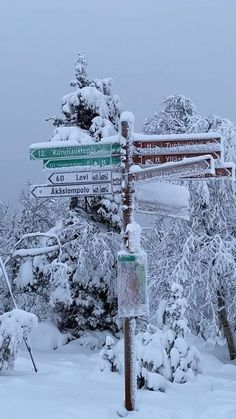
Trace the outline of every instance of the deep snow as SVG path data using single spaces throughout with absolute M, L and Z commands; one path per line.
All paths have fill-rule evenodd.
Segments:
M 33 373 L 28 355 L 23 349 L 15 364 L 15 370 L 0 376 L 0 419 L 111 419 L 118 418 L 117 411 L 122 410 L 123 392 L 123 376 L 108 371 L 100 372 L 98 351 L 82 347 L 77 340 L 56 350 L 49 350 L 35 349 L 34 354 L 39 370 L 38 374 Z M 201 352 L 203 374 L 199 375 L 194 382 L 183 384 L 170 384 L 165 393 L 142 390 L 137 391 L 137 411 L 128 414 L 130 418 L 144 419 L 236 419 L 236 364 L 227 360 L 226 348 L 218 348 L 213 355 L 212 348 L 208 347 L 198 339 L 191 339 Z M 39 340 L 35 346 L 43 348 L 43 344 L 39 345 Z M 45 348 L 51 345 L 46 341 Z

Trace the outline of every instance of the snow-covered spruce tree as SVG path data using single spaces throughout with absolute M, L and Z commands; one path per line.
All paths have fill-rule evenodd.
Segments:
M 34 327 L 37 325 L 37 318 L 34 314 L 25 312 L 25 311 L 18 309 L 14 309 L 1 315 L 0 316 L 0 371 L 4 371 L 9 369 L 13 369 L 15 359 L 16 359 L 20 344 L 23 342 L 23 338 L 27 340 L 32 329 Z
M 90 140 L 97 142 L 104 137 L 112 136 L 118 133 L 119 118 L 122 110 L 122 105 L 118 96 L 112 94 L 112 78 L 98 79 L 90 79 L 87 73 L 87 59 L 85 55 L 79 54 L 75 66 L 75 78 L 70 84 L 75 90 L 62 98 L 61 109 L 63 116 L 62 118 L 53 118 L 54 123 L 57 127 L 54 132 L 51 141 L 59 141 L 74 140 L 80 143 Z M 120 200 L 118 196 L 104 196 L 100 197 L 82 199 L 74 198 L 71 199 L 71 209 L 75 209 L 80 206 L 96 220 L 105 223 L 110 227 L 119 229 L 120 225 Z
M 166 296 L 166 285 L 178 275 L 178 281 L 184 285 L 189 306 L 187 314 L 191 330 L 196 333 L 200 333 L 206 338 L 215 342 L 223 336 L 227 338 L 231 358 L 235 356 L 233 329 L 235 328 L 235 300 L 228 297 L 230 292 L 234 292 L 234 271 L 230 265 L 234 259 L 235 217 L 235 196 L 231 182 L 226 180 L 218 181 L 209 180 L 204 182 L 198 181 L 188 182 L 191 195 L 191 218 L 190 223 L 177 220 L 161 225 L 161 220 L 157 222 L 158 239 L 156 251 L 150 245 L 150 240 L 143 240 L 147 244 L 146 251 L 150 247 L 151 253 L 159 255 L 159 260 L 150 257 L 151 260 L 156 260 L 151 267 L 150 299 L 154 307 L 155 299 L 159 300 L 161 296 Z M 181 128 L 182 132 L 202 132 L 217 131 L 222 135 L 224 140 L 225 160 L 235 159 L 236 129 L 234 124 L 227 120 L 211 115 L 207 117 L 203 117 L 196 112 L 193 104 L 192 117 L 188 104 L 181 114 L 190 116 L 185 118 L 185 127 Z M 165 118 L 165 123 L 153 125 L 152 133 L 164 134 L 180 132 L 178 126 L 183 126 L 183 117 L 170 126 L 170 130 L 161 129 L 169 124 L 169 115 L 167 110 L 161 115 Z M 225 274 L 221 271 L 215 261 L 214 252 L 219 254 L 221 248 L 224 255 L 229 252 L 228 267 L 224 256 Z M 175 105 L 179 100 L 173 100 L 173 114 Z M 176 264 L 179 271 L 173 269 Z M 190 102 L 181 100 L 182 104 Z M 149 234 L 154 235 L 154 230 Z M 172 96 L 166 100 L 172 100 Z M 229 281 L 224 279 L 230 277 Z M 184 247 L 183 256 L 181 253 Z M 213 256 L 208 258 L 208 254 Z
M 13 287 L 19 306 L 38 315 L 39 319 L 53 318 L 56 322 L 61 331 L 70 331 L 74 336 L 78 336 L 86 329 L 93 330 L 97 329 L 104 330 L 108 329 L 115 333 L 118 329 L 116 315 L 117 310 L 116 287 L 116 256 L 120 239 L 118 234 L 105 231 L 104 226 L 89 222 L 74 211 L 70 211 L 55 227 L 45 234 L 25 235 L 14 249 L 9 265 L 13 282 Z
M 199 371 L 199 354 L 195 347 L 189 345 L 186 340 L 185 337 L 188 330 L 187 321 L 185 317 L 185 312 L 187 305 L 186 299 L 183 296 L 183 289 L 181 285 L 174 283 L 171 288 L 168 300 L 160 305 L 160 311 L 158 314 L 159 324 L 162 328 L 151 334 L 147 331 L 142 337 L 142 345 L 138 352 L 138 364 L 139 368 L 138 383 L 140 387 L 145 387 L 152 390 L 159 390 L 164 391 L 166 386 L 165 379 L 172 382 L 183 383 L 193 380 L 195 376 Z
M 116 316 L 117 307 L 116 288 L 116 256 L 120 243 L 120 238 L 118 234 L 110 232 L 106 232 L 104 226 L 88 222 L 73 212 L 71 212 L 68 217 L 63 220 L 62 229 L 57 233 L 62 247 L 61 261 L 67 263 L 72 272 L 69 278 L 69 282 L 73 301 L 72 305 L 65 312 L 61 317 L 60 323 L 63 329 L 68 328 L 79 332 L 88 329 L 92 330 L 97 329 L 103 330 L 108 329 L 114 332 L 118 331 Z

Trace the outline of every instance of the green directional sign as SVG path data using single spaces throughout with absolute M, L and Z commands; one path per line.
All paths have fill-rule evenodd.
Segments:
M 119 165 L 121 162 L 120 156 L 109 156 L 107 157 L 93 157 L 77 159 L 54 160 L 54 159 L 43 160 L 43 168 L 46 169 L 51 169 L 71 167 L 82 166 L 97 166 L 102 167 L 114 165 L 113 166 Z
M 59 159 L 74 158 L 82 156 L 108 156 L 119 153 L 120 149 L 120 143 L 101 143 L 87 144 L 72 146 L 43 147 L 39 144 L 31 145 L 30 150 L 30 159 L 34 160 L 41 159 Z

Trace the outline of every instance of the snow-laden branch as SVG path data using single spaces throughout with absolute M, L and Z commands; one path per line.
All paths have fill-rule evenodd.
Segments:
M 56 234 L 46 233 L 37 232 L 35 233 L 28 233 L 22 236 L 15 244 L 12 248 L 9 254 L 9 255 L 5 261 L 5 265 L 9 262 L 12 257 L 20 256 L 24 257 L 29 256 L 37 256 L 46 253 L 51 253 L 49 252 L 58 250 L 59 252 L 58 258 L 60 261 L 61 253 L 61 244 L 59 239 L 57 235 Z M 39 237 L 43 237 L 51 239 L 55 239 L 58 244 L 53 246 L 44 247 L 44 248 L 22 249 L 15 250 L 25 239 L 30 238 L 35 238 Z
M 13 258 L 18 256 L 20 257 L 24 257 L 33 256 L 31 257 L 38 256 L 43 254 L 47 254 L 52 252 L 57 251 L 60 249 L 59 245 L 53 245 L 55 246 L 50 246 L 38 248 L 24 249 L 20 249 L 15 251 L 12 255 Z

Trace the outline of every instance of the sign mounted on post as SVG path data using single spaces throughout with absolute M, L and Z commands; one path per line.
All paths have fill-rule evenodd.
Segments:
M 121 192 L 121 185 L 112 185 L 111 181 L 108 183 L 104 183 L 82 184 L 77 184 L 69 185 L 71 184 L 57 185 L 32 185 L 30 189 L 31 195 L 36 198 L 49 198 L 73 196 L 79 197 L 80 196 L 91 196 L 113 194 Z
M 135 147 L 140 148 L 154 148 L 158 147 L 162 148 L 190 146 L 206 145 L 211 147 L 213 145 L 221 144 L 221 135 L 218 133 L 211 132 L 209 133 L 200 133 L 178 134 L 156 135 L 134 134 L 134 141 L 133 143 Z
M 192 181 L 197 180 L 209 180 L 214 179 L 231 178 L 234 182 L 235 178 L 235 164 L 232 162 L 226 162 L 228 163 L 224 163 L 220 166 L 216 166 L 215 169 L 215 173 L 210 174 L 210 173 L 201 174 L 197 175 L 184 176 L 184 179 Z
M 154 182 L 152 181 L 160 180 L 160 178 L 169 179 L 180 179 L 184 177 L 191 176 L 209 174 L 215 174 L 215 165 L 212 156 L 207 155 L 201 157 L 185 159 L 181 161 L 173 163 L 167 163 L 163 165 L 158 165 L 145 168 L 133 173 L 134 179 L 136 182 L 141 183 L 145 181 Z
M 56 185 L 63 184 L 85 183 L 94 182 L 111 182 L 114 184 L 121 184 L 121 171 L 117 170 L 118 171 L 113 171 L 110 169 L 105 170 L 99 169 L 101 170 L 82 170 L 63 172 L 59 172 L 51 173 L 49 177 L 48 176 L 48 181 L 52 184 Z
M 120 150 L 120 143 L 109 143 L 103 142 L 87 144 L 81 144 L 70 146 L 68 146 L 68 141 L 58 142 L 56 146 L 52 142 L 32 144 L 29 149 L 30 153 L 30 160 L 45 159 L 60 159 L 77 158 L 83 156 L 108 156 L 115 155 L 119 154 Z
M 147 284 L 146 273 L 147 258 L 145 252 L 141 250 L 139 253 L 131 253 L 121 250 L 123 251 L 118 252 L 118 311 L 119 317 L 127 317 L 146 316 L 148 312 Z
M 220 160 L 221 156 L 221 151 L 212 151 L 208 149 L 204 150 L 179 150 L 177 151 L 170 148 L 163 151 L 163 149 L 155 152 L 151 149 L 152 153 L 148 153 L 142 154 L 143 153 L 134 154 L 133 159 L 134 163 L 143 165 L 150 164 L 163 164 L 173 162 L 178 162 L 183 160 L 184 158 L 199 157 L 206 155 L 211 155 L 215 159 Z
M 120 165 L 121 161 L 120 156 L 116 156 L 98 157 L 93 156 L 93 157 L 84 158 L 76 159 L 69 159 L 63 160 L 65 159 L 55 160 L 53 159 L 43 160 L 43 167 L 45 170 L 49 169 L 60 169 L 70 167 L 91 166 L 105 167 L 106 166 L 115 166 Z
M 211 155 L 214 159 L 221 160 L 223 153 L 223 148 L 220 135 L 216 133 L 206 133 L 202 134 L 193 134 L 159 135 L 154 135 L 134 134 L 134 142 L 135 150 L 133 159 L 135 164 L 162 164 L 170 162 L 178 162 L 185 158 L 196 157 L 206 155 Z

